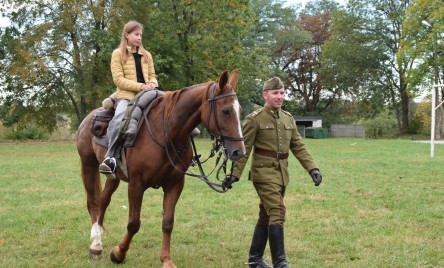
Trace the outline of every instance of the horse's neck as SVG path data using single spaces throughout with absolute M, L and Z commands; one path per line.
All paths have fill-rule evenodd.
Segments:
M 207 87 L 203 86 L 202 87 L 188 90 L 182 93 L 175 105 L 174 109 L 168 118 L 170 134 L 174 137 L 176 141 L 181 142 L 178 140 L 182 139 L 187 142 L 191 133 L 194 128 L 196 128 L 201 121 L 200 119 L 201 107 L 205 102 L 206 90 Z M 188 135 L 181 135 L 186 134 Z

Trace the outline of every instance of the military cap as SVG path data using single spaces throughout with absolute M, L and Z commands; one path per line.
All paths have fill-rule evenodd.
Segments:
M 269 90 L 273 90 L 280 89 L 284 87 L 284 85 L 280 79 L 281 78 L 275 77 L 272 78 L 266 81 L 265 82 L 263 87 L 263 91 Z

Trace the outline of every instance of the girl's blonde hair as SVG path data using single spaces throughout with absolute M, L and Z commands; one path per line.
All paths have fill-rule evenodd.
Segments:
M 143 32 L 143 25 L 136 21 L 130 21 L 124 25 L 122 33 L 121 40 L 119 48 L 121 52 L 121 58 L 122 62 L 126 62 L 128 58 L 129 54 L 127 48 L 128 44 L 128 40 L 124 35 L 129 34 L 137 30 L 142 30 Z M 139 52 L 141 52 L 146 63 L 148 60 L 148 53 L 143 47 L 142 42 L 139 47 Z

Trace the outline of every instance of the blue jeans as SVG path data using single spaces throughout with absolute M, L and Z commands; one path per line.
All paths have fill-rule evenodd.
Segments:
M 124 119 L 125 113 L 130 100 L 124 99 L 122 99 L 117 101 L 117 105 L 113 119 L 109 122 L 109 127 L 108 125 L 107 133 L 109 141 L 108 150 L 104 158 L 109 157 L 114 157 L 117 155 L 117 159 L 120 155 L 115 152 L 117 145 L 119 128 L 123 119 Z

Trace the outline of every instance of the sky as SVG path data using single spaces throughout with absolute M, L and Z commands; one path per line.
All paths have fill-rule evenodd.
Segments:
M 286 1 L 288 5 L 294 5 L 300 3 L 303 7 L 309 0 L 288 0 Z M 4 18 L 0 16 L 0 27 L 5 27 L 9 26 L 9 22 L 8 19 Z M 344 4 L 346 0 L 334 0 L 337 2 L 342 5 Z

